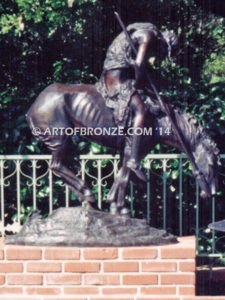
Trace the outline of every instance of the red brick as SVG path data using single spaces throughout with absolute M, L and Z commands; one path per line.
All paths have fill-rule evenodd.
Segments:
M 116 285 L 120 284 L 120 280 L 119 275 L 84 275 L 84 284 L 89 285 Z
M 26 288 L 26 294 L 33 295 L 59 295 L 61 292 L 62 291 L 58 288 L 48 287 L 50 288 L 42 287 L 33 287 L 31 288 Z
M 161 277 L 161 284 L 178 284 L 191 285 L 195 284 L 195 274 L 170 274 L 166 275 L 162 274 Z
M 177 270 L 177 263 L 175 262 L 143 262 L 142 265 L 142 271 L 145 272 L 176 272 Z
M 179 270 L 182 272 L 195 272 L 196 268 L 196 266 L 195 261 L 189 261 L 191 262 L 186 261 L 188 262 L 180 262 L 179 266 Z
M 146 248 L 140 247 L 138 248 L 127 248 L 123 249 L 123 251 L 122 255 L 123 259 L 153 259 L 157 258 L 157 249 L 155 248 Z
M 77 248 L 46 248 L 45 251 L 44 255 L 45 259 L 54 260 L 79 260 L 80 258 L 80 250 Z
M 181 236 L 183 237 L 178 237 L 179 244 L 176 245 L 180 245 L 185 246 L 191 247 L 189 246 L 194 247 L 196 247 L 196 236 Z
M 99 297 L 95 298 L 97 297 L 91 298 L 89 299 L 91 300 L 134 300 L 133 296 L 132 298 L 127 298 L 121 297 L 121 298 L 117 296 L 115 297 L 111 298 L 113 297 Z M 147 300 L 149 299 L 144 299 Z
M 18 298 L 14 296 L 12 297 L 10 297 L 6 296 L 8 297 L 0 300 L 40 300 L 40 298 L 36 298 L 35 296 L 35 299 L 32 295 L 32 297 L 23 296 L 19 297 L 18 295 Z
M 185 295 L 190 296 L 194 296 L 196 291 L 195 290 L 195 286 L 182 286 L 184 287 L 179 287 L 179 289 L 178 294 L 183 296 L 183 295 L 187 296 Z
M 71 262 L 69 263 L 65 263 L 65 272 L 85 273 L 88 273 L 99 272 L 100 268 L 100 264 L 96 262 Z
M 0 273 L 19 273 L 23 272 L 23 264 L 21 263 L 3 262 L 1 263 L 0 264 Z
M 87 298 L 76 298 L 78 297 L 74 298 L 68 297 L 70 298 L 65 297 L 61 298 L 60 296 L 60 298 L 52 297 L 46 297 L 48 298 L 44 298 L 44 300 L 87 300 Z
M 28 263 L 27 266 L 27 272 L 31 272 L 46 273 L 53 272 L 53 273 L 57 272 L 61 272 L 62 268 L 61 263 L 56 263 L 50 262 L 52 263 L 42 262 L 36 262 L 32 263 Z
M 83 250 L 84 258 L 85 259 L 89 260 L 90 259 L 98 259 L 102 260 L 107 259 L 114 259 L 118 258 L 118 249 L 116 248 L 87 248 Z
M 138 272 L 139 270 L 139 266 L 138 262 L 105 262 L 104 265 L 104 272 Z
M 155 287 L 145 287 L 141 288 L 141 294 L 146 295 L 176 295 L 176 287 L 166 287 L 159 286 Z
M 75 275 L 59 274 L 55 275 L 51 274 L 47 274 L 45 278 L 46 278 L 46 283 L 49 285 L 69 285 L 67 284 L 73 285 L 77 285 L 81 283 L 81 276 L 79 275 Z
M 187 300 L 225 300 L 225 297 L 223 296 L 196 296 L 194 297 L 185 297 L 182 299 Z
M 4 258 L 4 250 L 2 249 L 0 249 L 0 260 L 3 260 Z
M 158 297 L 152 297 L 151 295 L 151 298 L 136 298 L 136 300 L 181 300 L 179 297 L 166 297 L 164 295 L 162 299 L 161 299 L 157 296 Z M 186 299 L 187 298 L 183 299 L 186 300 Z M 197 300 L 199 299 L 194 299 Z
M 7 281 L 9 285 L 41 285 L 43 280 L 41 275 L 23 274 L 18 274 L 16 275 L 8 275 L 7 277 Z
M 126 285 L 153 285 L 158 284 L 158 276 L 156 275 L 146 275 L 139 274 L 135 275 L 124 275 L 123 278 L 123 284 Z
M 7 294 L 14 294 L 18 295 L 19 294 L 23 294 L 23 288 L 21 287 L 4 287 L 0 288 L 0 295 Z
M 0 285 L 3 285 L 5 282 L 5 276 L 4 275 L 0 275 Z
M 99 294 L 99 289 L 96 287 L 69 287 L 67 288 L 68 287 L 64 288 L 64 294 L 69 295 L 69 294 L 80 295 L 94 295 Z
M 6 250 L 6 259 L 9 260 L 40 260 L 42 256 L 42 250 L 38 248 L 31 248 L 23 247 L 25 248 L 15 247 L 11 247 L 7 249 Z
M 102 292 L 104 296 L 105 295 L 127 295 L 125 294 L 130 295 L 136 295 L 137 293 L 137 288 L 120 288 L 115 287 L 111 288 L 103 288 Z
M 161 258 L 166 259 L 186 259 L 195 258 L 196 256 L 195 248 L 189 248 L 191 247 L 185 248 L 181 248 L 183 247 L 177 248 L 171 248 L 173 247 L 163 248 L 162 246 L 161 251 Z

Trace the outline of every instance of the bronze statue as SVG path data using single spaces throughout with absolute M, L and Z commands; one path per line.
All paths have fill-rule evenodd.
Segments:
M 95 200 L 91 191 L 86 184 L 71 171 L 67 165 L 71 165 L 70 156 L 68 151 L 71 151 L 71 139 L 65 132 L 66 128 L 99 128 L 103 129 L 118 128 L 115 123 L 111 109 L 105 105 L 105 101 L 94 85 L 70 85 L 55 83 L 43 90 L 31 107 L 26 116 L 30 127 L 33 133 L 39 141 L 43 141 L 52 152 L 52 162 L 51 169 L 65 181 L 78 197 L 81 201 L 94 202 Z M 201 173 L 205 180 L 203 183 L 202 177 L 198 176 L 196 178 L 202 190 L 201 195 L 205 197 L 215 195 L 217 184 L 216 176 L 217 164 L 219 158 L 217 146 L 204 133 L 203 129 L 197 124 L 197 120 L 192 115 L 180 112 L 178 109 L 173 109 L 173 117 L 178 125 L 189 148 L 193 155 Z M 91 131 L 87 138 L 108 147 L 116 149 L 124 154 L 122 167 L 112 188 L 108 195 L 108 201 L 112 202 L 116 200 L 118 208 L 123 208 L 124 204 L 126 186 L 129 180 L 130 170 L 127 166 L 127 162 L 131 156 L 130 148 L 126 141 L 126 135 L 114 134 L 92 134 Z M 146 104 L 146 115 L 144 125 L 145 128 L 152 128 L 152 134 L 141 136 L 140 158 L 144 157 L 157 143 L 166 144 L 176 148 L 181 151 L 184 151 L 176 135 L 172 132 L 172 126 L 167 115 L 163 112 L 155 114 L 151 111 L 151 105 Z M 53 133 L 56 128 L 61 129 L 60 134 Z M 171 134 L 167 135 L 168 130 Z
M 130 25 L 116 38 L 108 49 L 100 81 L 95 85 L 69 85 L 57 83 L 48 86 L 38 97 L 28 112 L 26 117 L 32 132 L 38 140 L 43 141 L 53 153 L 51 169 L 64 180 L 81 201 L 90 202 L 95 202 L 92 192 L 86 184 L 71 171 L 68 167 L 71 163 L 67 154 L 73 146 L 67 131 L 72 128 L 82 130 L 86 129 L 86 137 L 93 141 L 122 152 L 123 156 L 122 167 L 107 197 L 108 202 L 116 203 L 116 212 L 126 215 L 125 202 L 125 194 L 131 170 L 142 180 L 147 180 L 140 167 L 139 160 L 149 153 L 157 143 L 167 144 L 187 153 L 193 166 L 193 172 L 202 190 L 201 197 L 209 197 L 216 194 L 217 184 L 216 172 L 219 159 L 217 146 L 205 134 L 192 115 L 183 113 L 166 102 L 162 104 L 162 100 L 148 75 L 147 60 L 153 54 L 161 58 L 166 56 L 170 57 L 177 45 L 177 37 L 169 32 L 161 33 L 152 23 L 135 23 Z M 152 128 L 151 134 L 142 134 L 138 135 L 136 129 L 141 131 L 145 128 Z M 105 129 L 106 134 L 97 134 L 93 128 Z M 134 134 L 127 134 L 131 126 L 133 128 Z M 112 134 L 112 129 L 116 129 L 116 134 Z M 119 132 L 122 127 L 123 135 Z

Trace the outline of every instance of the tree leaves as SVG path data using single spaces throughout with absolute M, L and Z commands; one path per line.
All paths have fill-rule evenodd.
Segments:
M 225 46 L 224 19 L 213 15 L 204 13 L 194 0 L 171 0 L 151 1 L 151 5 L 144 0 L 134 3 L 126 0 L 120 3 L 114 0 L 109 3 L 96 0 L 78 0 L 74 1 L 62 0 L 13 0 L 11 1 L 2 1 L 0 7 L 0 41 L 2 46 L 0 50 L 2 77 L 0 84 L 0 106 L 3 116 L 3 127 L 8 128 L 9 122 L 13 125 L 13 119 L 25 114 L 28 108 L 40 91 L 47 85 L 54 81 L 72 83 L 94 83 L 100 75 L 105 55 L 105 51 L 112 40 L 121 30 L 114 17 L 113 11 L 118 10 L 125 24 L 137 21 L 151 21 L 163 29 L 171 29 L 179 34 L 181 54 L 176 57 L 173 65 L 165 61 L 158 67 L 158 71 L 169 82 L 169 86 L 164 92 L 165 97 L 171 102 L 185 110 L 195 114 L 207 129 L 213 128 L 213 135 L 216 140 L 220 140 L 224 121 L 224 89 L 220 89 L 220 83 L 224 81 Z M 4 152 L 13 153 L 16 149 L 9 143 L 5 143 Z M 28 146 L 31 142 L 31 135 L 28 134 L 25 140 Z M 23 119 L 24 126 L 16 129 L 24 131 L 26 124 Z M 213 88 L 218 90 L 213 92 Z

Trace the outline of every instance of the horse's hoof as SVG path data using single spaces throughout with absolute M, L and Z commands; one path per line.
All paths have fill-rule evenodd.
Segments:
M 96 201 L 93 194 L 90 190 L 86 189 L 83 191 L 83 197 L 84 201 L 91 202 L 96 202 Z
M 85 201 L 83 202 L 82 203 L 82 208 L 84 208 L 86 210 L 93 210 L 94 209 L 90 203 L 91 202 Z
M 144 182 L 147 182 L 148 181 L 146 176 L 141 167 L 134 159 L 129 159 L 127 163 L 127 167 L 133 172 L 134 172 L 137 177 Z
M 106 203 L 113 203 L 114 201 L 114 199 L 109 197 L 106 198 Z
M 131 216 L 131 210 L 125 207 L 123 207 L 120 211 L 120 215 L 124 217 L 130 218 Z
M 116 202 L 112 202 L 110 205 L 110 213 L 113 215 L 119 215 L 119 212 Z
M 96 200 L 93 195 L 89 195 L 91 196 L 87 196 L 83 198 L 85 200 L 83 202 L 95 203 L 96 201 Z

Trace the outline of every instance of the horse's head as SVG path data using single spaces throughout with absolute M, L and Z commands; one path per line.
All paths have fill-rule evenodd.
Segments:
M 212 142 L 209 138 L 205 137 L 197 145 L 194 154 L 195 160 L 198 170 L 194 170 L 194 174 L 199 185 L 201 189 L 201 197 L 205 198 L 215 196 L 217 192 L 218 184 L 218 178 L 217 173 L 218 167 L 220 163 L 219 156 L 219 151 L 216 146 L 214 142 Z
M 198 122 L 196 118 L 192 115 L 188 113 L 182 113 L 181 114 L 179 110 L 175 110 L 174 112 L 181 131 L 194 158 L 196 166 L 193 166 L 193 172 L 199 185 L 201 189 L 201 197 L 205 198 L 214 196 L 217 192 L 218 186 L 218 167 L 220 164 L 219 151 L 215 144 L 206 134 L 202 126 Z

